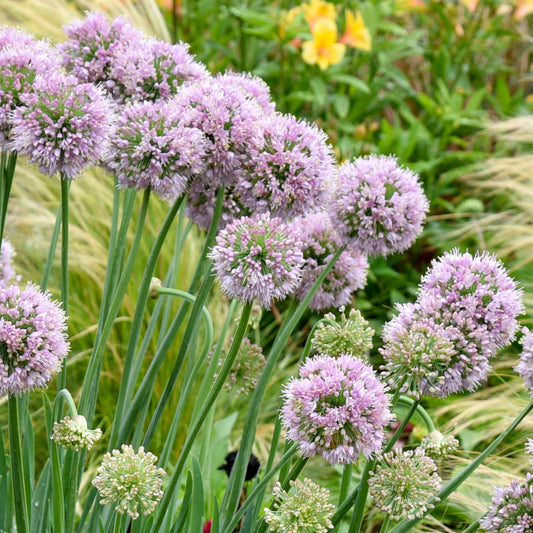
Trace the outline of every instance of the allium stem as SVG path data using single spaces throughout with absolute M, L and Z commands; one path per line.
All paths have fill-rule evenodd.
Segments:
M 341 486 L 339 497 L 339 505 L 347 498 L 348 492 L 353 471 L 353 464 L 348 464 L 344 466 L 343 471 L 342 477 Z
M 52 269 L 53 265 L 54 258 L 60 233 L 62 222 L 62 210 L 61 205 L 57 212 L 56 219 L 54 227 L 50 241 L 49 249 L 46 261 L 44 266 L 42 275 L 40 283 L 40 287 L 43 291 L 47 289 L 48 283 Z
M 251 312 L 252 304 L 246 304 L 243 309 L 240 321 L 234 336 L 228 355 L 210 392 L 198 416 L 192 423 L 189 429 L 173 474 L 160 504 L 158 515 L 156 522 L 152 527 L 152 531 L 159 532 L 165 516 L 176 496 L 174 493 L 177 487 L 185 465 L 193 444 L 206 418 L 221 390 L 225 381 L 231 370 L 234 361 L 238 353 L 240 345 L 248 327 L 248 322 Z M 236 462 L 233 467 L 233 472 L 238 467 L 244 468 L 242 474 L 243 480 L 247 467 L 247 462 L 243 467 Z
M 68 317 L 68 255 L 69 233 L 69 192 L 71 181 L 61 174 L 61 216 L 62 224 L 61 253 L 61 270 L 60 281 L 61 299 L 64 312 Z M 66 385 L 66 372 L 67 366 L 65 361 L 58 377 L 58 388 L 63 390 Z
M 394 445 L 400 437 L 414 413 L 417 409 L 419 402 L 419 400 L 414 400 L 410 407 L 409 411 L 404 418 L 387 444 L 383 452 L 384 453 L 391 451 Z
M 262 374 L 259 379 L 251 401 L 244 427 L 246 428 L 242 440 L 221 506 L 221 523 L 224 528 L 237 508 L 248 461 L 250 457 L 255 436 L 259 410 L 264 394 L 281 353 L 285 347 L 289 337 L 307 308 L 311 299 L 345 248 L 344 246 L 339 248 L 316 281 L 307 295 L 298 306 L 290 318 L 280 329 L 273 344 Z
M 428 433 L 430 433 L 436 430 L 435 426 L 433 421 L 425 409 L 417 402 L 416 408 L 416 412 L 420 417 L 423 421 L 426 426 Z M 402 394 L 398 399 L 398 403 L 403 404 L 407 406 L 412 407 L 415 402 L 416 401 L 411 398 Z
M 470 463 L 458 474 L 447 483 L 430 503 L 434 503 L 444 500 L 462 484 L 505 439 L 520 423 L 530 412 L 533 408 L 533 400 L 502 433 L 474 460 Z M 393 529 L 391 533 L 402 533 L 408 531 L 422 519 L 425 515 L 429 513 L 429 508 L 424 515 L 419 518 L 411 520 L 404 520 Z
M 473 533 L 478 531 L 479 529 L 479 519 L 478 519 L 467 527 L 463 532 L 464 533 Z
M 351 521 L 349 529 L 349 533 L 359 533 L 361 529 L 369 488 L 368 481 L 369 477 L 369 473 L 373 470 L 376 463 L 376 459 L 369 460 L 366 461 L 364 470 L 360 480 L 359 489 L 355 502 Z
M 13 152 L 8 154 L 2 151 L 0 161 L 0 244 L 4 236 L 5 222 L 10 194 L 17 158 L 17 152 Z
M 17 527 L 17 533 L 28 533 L 30 530 L 30 523 L 26 484 L 27 482 L 26 475 L 24 471 L 24 460 L 22 454 L 22 436 L 20 431 L 18 402 L 21 400 L 17 397 L 11 395 L 8 400 L 9 429 L 10 441 L 11 467 L 12 486 L 14 498 L 15 516 Z
M 390 522 L 390 517 L 388 514 L 384 519 L 384 520 L 381 526 L 380 531 L 379 533 L 387 533 L 389 528 Z

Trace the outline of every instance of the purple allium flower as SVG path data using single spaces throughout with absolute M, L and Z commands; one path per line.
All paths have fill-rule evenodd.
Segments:
M 175 107 L 163 102 L 143 102 L 124 107 L 121 115 L 117 120 L 111 140 L 110 156 L 105 164 L 118 178 L 119 186 L 140 189 L 150 188 L 158 195 L 166 200 L 173 201 L 185 192 L 190 177 L 202 172 L 205 167 L 205 138 L 202 132 L 196 128 L 183 125 L 184 121 L 175 111 Z
M 273 215 L 285 219 L 319 210 L 329 201 L 336 175 L 336 167 L 331 147 L 328 145 L 325 133 L 316 126 L 289 115 L 275 113 L 264 118 L 263 127 L 264 144 L 261 149 L 249 159 L 245 166 L 246 172 L 238 182 L 237 188 L 242 197 L 243 203 L 255 213 L 269 212 Z
M 419 356 L 411 350 L 409 355 L 415 359 L 407 361 L 405 372 L 409 372 L 409 365 L 418 361 L 413 370 L 419 379 L 418 384 L 423 394 L 443 397 L 466 390 L 472 391 L 485 379 L 490 367 L 489 360 L 501 348 L 513 340 L 517 325 L 517 317 L 523 310 L 521 298 L 522 293 L 501 262 L 486 253 L 473 255 L 453 250 L 436 259 L 422 280 L 417 301 L 413 304 L 406 304 L 399 307 L 399 315 L 384 328 L 385 338 L 384 355 L 395 368 L 399 359 L 392 356 L 396 352 L 414 345 L 414 340 L 409 338 L 427 328 L 425 341 L 421 336 L 417 341 L 423 349 Z M 432 354 L 437 358 L 426 367 L 425 354 Z M 453 355 L 446 347 L 446 340 L 453 346 Z M 440 345 L 439 356 L 434 349 Z M 433 352 L 425 350 L 433 345 Z
M 247 163 L 253 153 L 258 151 L 263 146 L 262 127 L 264 114 L 258 104 L 247 97 L 244 92 L 229 79 L 219 76 L 185 84 L 178 93 L 172 102 L 187 119 L 186 124 L 203 131 L 208 141 L 207 170 L 197 178 L 210 186 L 214 197 L 221 183 L 228 185 L 236 183 L 243 174 L 243 165 Z
M 352 162 L 346 162 L 339 167 L 337 191 L 331 207 L 333 212 L 332 216 L 345 240 L 369 255 L 379 255 L 386 256 L 395 252 L 401 252 L 410 247 L 421 230 L 429 207 L 429 203 L 416 174 L 398 165 L 396 158 L 391 156 L 369 156 L 356 159 Z
M 188 51 L 188 45 L 183 43 L 173 44 L 153 39 L 146 39 L 132 46 L 121 49 L 116 55 L 111 66 L 111 77 L 120 87 L 126 101 L 130 100 L 134 101 L 168 99 L 175 95 L 183 83 L 208 78 L 208 73 L 205 66 L 195 61 Z
M 64 28 L 68 40 L 58 46 L 65 68 L 82 83 L 100 83 L 114 97 L 120 96 L 120 88 L 112 77 L 111 70 L 118 54 L 125 49 L 131 46 L 138 47 L 142 41 L 143 34 L 131 26 L 129 22 L 123 17 L 117 17 L 110 23 L 102 13 L 89 13 L 84 20 L 75 20 Z
M 529 329 L 524 327 L 522 330 L 523 335 L 521 339 L 522 350 L 519 364 L 514 367 L 514 370 L 521 376 L 524 381 L 524 384 L 533 397 L 533 333 Z
M 74 76 L 53 75 L 36 77 L 34 84 L 34 92 L 21 95 L 22 105 L 16 108 L 13 117 L 13 141 L 10 147 L 29 158 L 30 162 L 38 164 L 40 172 L 52 175 L 58 171 L 66 178 L 73 178 L 87 167 L 96 163 L 104 156 L 107 150 L 113 115 L 110 103 L 99 88 L 91 84 L 79 84 Z
M 11 46 L 0 50 L 0 150 L 8 150 L 12 125 L 12 115 L 15 108 L 21 104 L 21 96 L 32 92 L 35 79 L 39 74 L 60 73 L 60 63 L 55 51 L 43 42 L 29 42 L 24 46 Z
M 309 214 L 298 218 L 293 221 L 293 228 L 297 231 L 302 243 L 302 250 L 305 262 L 302 271 L 302 280 L 296 291 L 297 296 L 301 302 L 309 292 L 313 284 L 330 261 L 335 253 L 343 244 L 341 239 L 336 232 L 328 214 L 323 212 Z M 335 307 L 340 308 L 349 302 L 354 292 L 365 286 L 368 267 L 368 262 L 366 256 L 348 246 L 341 254 L 332 268 L 312 298 L 309 305 L 310 309 L 319 310 Z
M 8 240 L 4 238 L 1 243 L 0 256 L 0 288 L 5 289 L 15 277 L 15 272 L 12 263 L 15 252 L 12 245 Z
M 223 79 L 231 81 L 235 86 L 240 88 L 247 97 L 257 102 L 265 114 L 269 115 L 275 112 L 275 103 L 271 99 L 270 88 L 260 77 L 253 76 L 248 73 L 244 73 L 226 72 L 221 76 Z
M 522 290 L 518 288 L 517 282 L 510 277 L 504 265 L 496 257 L 485 252 L 473 256 L 469 253 L 460 253 L 456 248 L 433 261 L 431 267 L 421 281 L 419 301 L 422 307 L 430 308 L 433 319 L 444 325 L 452 324 L 461 329 L 465 336 L 482 344 L 489 343 L 499 349 L 511 342 L 518 327 L 517 316 L 523 312 Z
M 414 450 L 396 450 L 383 455 L 370 476 L 368 484 L 376 507 L 389 515 L 392 520 L 399 520 L 404 517 L 409 520 L 422 517 L 429 510 L 435 506 L 431 501 L 439 501 L 436 497 L 441 487 L 441 479 L 437 473 L 437 466 L 434 460 L 426 456 L 421 448 Z
M 293 230 L 277 218 L 270 219 L 269 215 L 265 214 L 254 218 L 244 217 L 226 226 L 217 236 L 216 243 L 209 255 L 213 262 L 213 268 L 223 291 L 229 297 L 245 302 L 258 301 L 264 308 L 270 308 L 272 301 L 282 299 L 294 290 L 300 278 L 303 259 L 298 239 Z
M 494 489 L 492 501 L 487 514 L 480 521 L 481 530 L 487 533 L 528 533 L 533 532 L 533 473 L 528 473 L 524 482 L 513 480 L 508 487 L 499 487 Z
M 399 314 L 386 324 L 383 329 L 382 336 L 384 344 L 379 350 L 385 361 L 382 378 L 386 380 L 392 388 L 419 398 L 424 395 L 433 396 L 440 396 L 447 379 L 447 372 L 456 353 L 453 342 L 448 338 L 448 331 L 431 319 L 416 317 L 416 306 L 412 304 L 398 305 Z
M 390 402 L 384 385 L 379 381 L 370 365 L 361 360 L 348 355 L 342 355 L 337 358 L 326 356 L 317 356 L 306 361 L 300 369 L 299 378 L 291 380 L 283 391 L 284 404 L 281 411 L 282 422 L 287 431 L 287 438 L 298 443 L 303 455 L 309 457 L 319 454 L 332 464 L 340 463 L 344 464 L 355 463 L 361 453 L 367 458 L 381 450 L 384 438 L 384 429 L 393 417 L 390 410 Z
M 69 347 L 66 337 L 66 317 L 58 302 L 52 301 L 49 292 L 42 292 L 34 285 L 30 283 L 21 291 L 16 284 L 0 289 L 0 395 L 19 395 L 36 387 L 44 387 L 60 369 L 62 361 L 68 355 Z

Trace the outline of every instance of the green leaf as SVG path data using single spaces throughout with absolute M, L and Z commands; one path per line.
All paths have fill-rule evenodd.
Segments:
M 349 74 L 340 73 L 332 76 L 331 80 L 353 87 L 359 90 L 364 93 L 369 94 L 371 93 L 369 86 L 361 79 Z
M 191 498 L 193 481 L 190 471 L 187 474 L 187 478 L 185 490 L 181 505 L 180 511 L 172 529 L 172 533 L 181 533 L 185 525 L 185 521 L 187 514 L 189 510 L 189 506 Z
M 192 499 L 190 507 L 190 526 L 188 530 L 192 533 L 202 533 L 204 513 L 204 493 L 202 476 L 200 467 L 196 458 L 193 458 L 193 482 Z
M 321 107 L 325 106 L 327 93 L 327 88 L 325 82 L 320 78 L 315 77 L 310 80 L 309 83 L 310 86 L 313 91 L 314 97 L 314 102 Z
M 339 94 L 334 97 L 333 101 L 333 105 L 337 114 L 338 114 L 339 118 L 344 119 L 347 115 L 349 110 L 350 104 L 350 100 L 348 96 Z

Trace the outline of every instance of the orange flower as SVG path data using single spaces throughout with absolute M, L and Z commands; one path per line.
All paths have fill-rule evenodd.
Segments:
M 365 25 L 360 11 L 355 16 L 352 11 L 347 8 L 345 14 L 346 18 L 346 24 L 345 31 L 339 41 L 340 42 L 359 49 L 367 51 L 371 50 L 371 37 L 368 29 Z
M 343 58 L 345 51 L 345 45 L 337 42 L 337 30 L 335 22 L 326 18 L 321 18 L 315 22 L 312 33 L 313 37 L 313 41 L 307 41 L 302 44 L 302 58 L 309 64 L 318 64 L 320 69 L 325 70 L 330 66 L 339 63 Z
M 334 22 L 336 17 L 336 10 L 334 4 L 320 0 L 312 0 L 307 4 L 302 4 L 301 6 L 304 12 L 304 17 L 312 32 L 313 32 L 315 24 L 322 19 L 326 19 Z

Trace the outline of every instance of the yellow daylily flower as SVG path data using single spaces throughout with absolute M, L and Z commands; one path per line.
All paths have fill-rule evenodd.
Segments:
M 297 18 L 302 11 L 302 6 L 296 6 L 285 12 L 283 12 L 279 20 L 279 28 L 278 26 L 280 36 L 284 37 L 287 31 L 291 26 Z
M 327 19 L 334 22 L 336 18 L 336 9 L 334 4 L 321 0 L 312 0 L 307 4 L 301 4 L 304 13 L 304 17 L 312 32 L 316 23 L 322 19 Z
M 313 40 L 302 43 L 302 57 L 307 64 L 318 64 L 320 69 L 325 70 L 330 66 L 338 63 L 342 60 L 346 48 L 344 44 L 336 42 L 337 38 L 337 30 L 335 22 L 329 19 L 323 18 L 315 22 L 313 29 Z
M 351 10 L 346 9 L 345 15 L 346 17 L 346 24 L 345 31 L 339 42 L 362 50 L 369 51 L 372 45 L 371 38 L 368 28 L 365 26 L 364 21 L 360 12 L 355 15 Z

